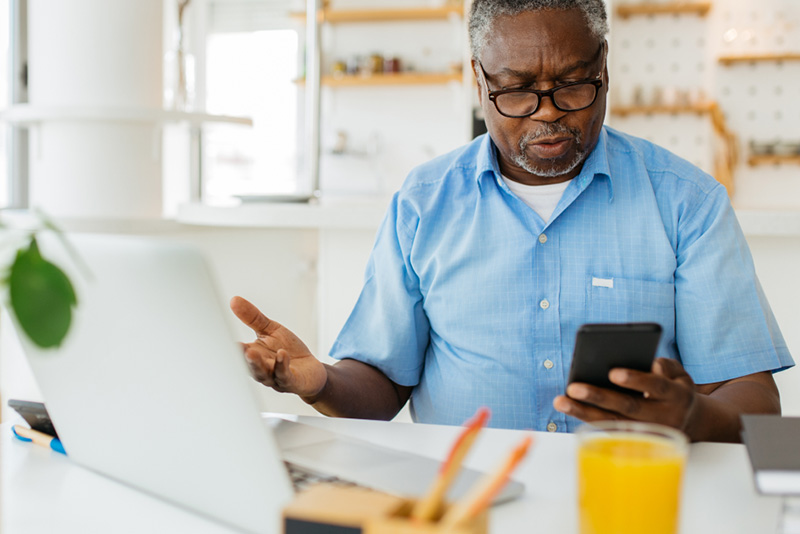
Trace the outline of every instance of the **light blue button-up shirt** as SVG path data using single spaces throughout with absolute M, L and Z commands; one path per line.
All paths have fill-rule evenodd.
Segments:
M 579 175 L 570 183 L 547 224 L 503 183 L 493 143 L 487 135 L 413 170 L 390 204 L 368 263 L 363 291 L 330 353 L 335 359 L 354 358 L 379 368 L 396 383 L 414 387 L 411 400 L 412 417 L 421 423 L 462 424 L 483 404 L 492 410 L 491 426 L 524 429 L 573 431 L 580 422 L 553 409 L 552 400 L 564 392 L 577 330 L 582 323 L 655 321 L 664 327 L 658 355 L 678 359 L 697 383 L 717 382 L 757 372 L 789 368 L 793 362 L 755 274 L 751 256 L 723 186 L 691 164 L 650 143 L 605 127 Z

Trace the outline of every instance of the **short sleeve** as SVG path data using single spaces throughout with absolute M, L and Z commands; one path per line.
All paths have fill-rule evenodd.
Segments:
M 794 364 L 756 275 L 751 254 L 724 188 L 718 185 L 708 193 L 686 217 L 679 229 L 679 240 L 677 253 L 678 264 L 675 277 L 676 287 L 676 337 L 680 356 L 684 366 L 698 384 L 722 381 L 762 371 L 777 371 L 790 367 Z
M 398 192 L 393 198 L 381 225 L 367 265 L 364 284 L 355 306 L 333 346 L 329 355 L 337 359 L 355 359 L 378 368 L 396 383 L 406 386 L 416 386 L 420 380 L 429 339 L 430 326 L 423 309 L 423 302 L 419 281 L 411 265 L 410 256 L 416 224 L 413 217 L 401 217 L 399 213 L 400 200 Z

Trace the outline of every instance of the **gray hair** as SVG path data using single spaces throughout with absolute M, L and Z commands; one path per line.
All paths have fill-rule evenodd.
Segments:
M 561 10 L 578 9 L 584 14 L 591 34 L 601 42 L 608 32 L 607 14 L 603 0 L 473 0 L 469 18 L 469 37 L 472 57 L 479 60 L 483 49 L 488 42 L 493 23 L 499 16 L 508 15 L 513 16 L 524 12 L 544 10 Z

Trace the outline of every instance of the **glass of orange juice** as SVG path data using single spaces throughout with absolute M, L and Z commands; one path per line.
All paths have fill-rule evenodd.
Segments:
M 678 530 L 682 475 L 688 450 L 688 440 L 683 433 L 675 429 L 657 424 L 623 421 L 605 421 L 583 425 L 577 430 L 578 448 L 578 495 L 580 534 L 676 534 Z

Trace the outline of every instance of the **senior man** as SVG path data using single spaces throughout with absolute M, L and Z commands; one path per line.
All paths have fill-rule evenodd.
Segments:
M 570 432 L 583 420 L 628 419 L 656 422 L 682 429 L 694 440 L 739 441 L 740 413 L 780 413 L 780 400 L 771 373 L 794 365 L 755 275 L 752 260 L 724 188 L 711 177 L 660 147 L 603 126 L 608 88 L 606 11 L 602 0 L 474 0 L 469 21 L 472 63 L 489 134 L 413 170 L 390 204 L 368 263 L 364 286 L 353 311 L 330 352 L 338 363 L 324 366 L 293 333 L 238 296 L 230 303 L 235 314 L 258 334 L 244 349 L 255 379 L 280 391 L 294 392 L 326 415 L 390 419 L 410 400 L 414 421 L 460 425 L 482 404 L 493 410 L 492 426 Z M 653 321 L 664 327 L 658 358 L 649 373 L 616 368 L 610 374 L 611 382 L 644 393 L 637 396 L 566 381 L 576 332 L 583 322 Z

